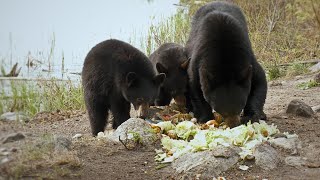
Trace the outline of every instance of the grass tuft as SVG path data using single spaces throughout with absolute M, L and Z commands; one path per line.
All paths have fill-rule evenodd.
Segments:
M 80 83 L 75 83 L 70 80 L 64 81 L 57 81 L 56 79 L 52 79 L 48 81 L 29 82 L 31 83 L 10 81 L 10 92 L 6 92 L 3 88 L 0 94 L 0 102 L 6 102 L 4 103 L 0 103 L 0 113 L 8 112 L 21 111 L 25 112 L 28 115 L 33 116 L 37 113 L 43 111 L 70 110 L 84 110 L 83 90 Z

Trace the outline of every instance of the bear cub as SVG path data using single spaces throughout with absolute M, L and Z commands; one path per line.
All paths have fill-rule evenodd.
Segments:
M 267 119 L 263 111 L 267 90 L 267 83 L 265 74 L 263 69 L 256 59 L 249 39 L 247 26 L 245 18 L 241 10 L 238 6 L 225 2 L 212 2 L 201 7 L 196 13 L 193 18 L 190 35 L 186 46 L 188 54 L 191 58 L 190 64 L 188 70 L 190 80 L 189 85 L 191 92 L 191 100 L 194 114 L 198 121 L 205 122 L 213 118 L 212 109 L 222 115 L 225 121 L 230 127 L 234 127 L 242 123 L 246 123 L 250 120 L 254 122 L 260 119 Z M 240 114 L 243 109 L 243 115 L 240 120 Z
M 90 50 L 85 59 L 82 72 L 82 82 L 84 93 L 85 104 L 88 112 L 92 133 L 95 136 L 99 132 L 104 131 L 107 123 L 109 109 L 112 113 L 114 118 L 113 121 L 113 128 L 116 128 L 125 121 L 130 118 L 130 113 L 131 103 L 138 112 L 139 117 L 144 117 L 148 110 L 150 103 L 153 103 L 159 92 L 161 85 L 165 78 L 165 74 L 161 73 L 157 75 L 153 68 L 152 64 L 148 58 L 139 50 L 127 43 L 114 39 L 101 42 Z
M 159 97 L 155 100 L 155 105 L 162 106 L 169 105 L 173 97 L 178 106 L 182 107 L 186 107 L 187 103 L 186 97 L 187 87 L 188 80 L 187 69 L 189 62 L 187 55 L 183 46 L 175 43 L 165 43 L 160 46 L 156 51 L 151 54 L 149 58 L 153 64 L 155 70 L 159 73 L 166 73 L 166 78 L 163 84 L 160 89 Z

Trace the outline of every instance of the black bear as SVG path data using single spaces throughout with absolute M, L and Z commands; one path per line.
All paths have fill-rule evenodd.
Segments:
M 245 18 L 240 8 L 233 4 L 225 2 L 212 2 L 201 7 L 196 13 L 193 18 L 190 36 L 186 46 L 188 54 L 191 58 L 188 70 L 191 99 L 194 114 L 198 121 L 203 122 L 213 118 L 212 108 L 224 117 L 226 123 L 231 127 L 238 126 L 240 122 L 245 123 L 249 121 L 257 121 L 260 119 L 266 119 L 263 109 L 266 97 L 267 89 L 267 83 L 265 74 L 263 69 L 256 59 L 253 52 L 249 38 L 247 26 Z M 243 109 L 243 115 L 240 120 L 240 114 Z
M 160 87 L 165 78 L 165 74 L 156 75 L 151 62 L 144 54 L 134 47 L 122 41 L 112 39 L 101 42 L 91 49 L 85 59 L 82 74 L 82 83 L 84 90 L 84 97 L 87 110 L 93 135 L 97 135 L 97 132 L 104 131 L 107 121 L 109 109 L 112 113 L 114 118 L 113 121 L 113 128 L 117 128 L 123 122 L 130 118 L 130 103 L 132 103 L 135 109 L 140 111 L 140 116 L 144 117 L 149 107 L 149 104 L 154 102 L 159 93 Z
M 159 97 L 155 100 L 155 105 L 160 106 L 169 105 L 173 97 L 178 106 L 182 107 L 186 107 L 186 91 L 188 82 L 188 78 L 187 69 L 189 62 L 187 55 L 183 46 L 175 43 L 166 43 L 161 45 L 158 49 L 151 54 L 149 58 L 153 64 L 155 70 L 159 73 L 166 73 L 166 78 L 161 87 Z

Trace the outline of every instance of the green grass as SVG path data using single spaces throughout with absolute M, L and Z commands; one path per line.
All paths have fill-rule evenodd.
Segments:
M 308 73 L 309 72 L 311 71 L 308 68 L 311 66 L 309 65 L 296 63 L 294 64 L 288 68 L 287 72 L 287 76 L 290 77 L 299 75 Z
M 319 87 L 320 85 L 320 83 L 319 83 L 314 80 L 309 80 L 311 81 L 301 83 L 297 85 L 298 88 L 304 90 L 309 89 L 315 87 Z
M 70 80 L 64 81 L 59 81 L 52 79 L 48 81 L 28 82 L 20 82 L 10 81 L 10 92 L 6 92 L 3 88 L 0 97 L 0 101 L 5 103 L 0 103 L 0 113 L 9 112 L 20 111 L 24 112 L 28 115 L 32 116 L 39 112 L 44 111 L 69 110 L 84 110 L 83 90 L 80 83 L 75 83 Z
M 267 69 L 267 79 L 270 80 L 274 80 L 284 76 L 285 74 L 285 70 L 279 66 L 275 65 L 273 65 L 271 66 L 265 69 Z

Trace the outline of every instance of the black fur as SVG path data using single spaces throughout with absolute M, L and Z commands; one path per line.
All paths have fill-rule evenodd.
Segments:
M 200 122 L 204 122 L 213 118 L 212 109 L 218 112 L 226 119 L 237 116 L 243 111 L 242 123 L 246 123 L 249 120 L 255 121 L 266 118 L 263 109 L 266 97 L 267 89 L 267 84 L 264 71 L 257 61 L 254 55 L 249 38 L 245 17 L 238 6 L 224 2 L 212 2 L 200 8 L 196 13 L 193 19 L 191 31 L 189 39 L 187 43 L 188 54 L 191 58 L 188 72 L 190 80 L 189 85 L 191 93 L 191 100 L 195 116 Z M 238 125 L 235 121 L 233 126 Z
M 153 64 L 155 70 L 159 73 L 166 73 L 166 79 L 161 87 L 159 97 L 155 100 L 155 105 L 160 106 L 169 105 L 173 97 L 179 106 L 186 106 L 186 99 L 185 95 L 187 87 L 188 81 L 187 69 L 189 62 L 187 55 L 183 46 L 173 43 L 166 43 L 161 45 L 157 50 L 150 55 L 150 59 Z
M 82 80 L 84 91 L 85 104 L 88 112 L 93 136 L 98 134 L 97 133 L 104 130 L 107 122 L 108 114 L 109 109 L 112 113 L 114 118 L 113 123 L 113 128 L 117 128 L 123 122 L 130 118 L 130 103 L 132 103 L 136 109 L 143 104 L 147 106 L 148 104 L 153 102 L 158 95 L 161 83 L 164 81 L 165 76 L 164 74 L 156 75 L 156 74 L 149 59 L 141 52 L 129 44 L 118 40 L 108 40 L 100 43 L 92 48 L 85 59 L 82 74 Z

